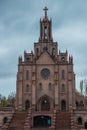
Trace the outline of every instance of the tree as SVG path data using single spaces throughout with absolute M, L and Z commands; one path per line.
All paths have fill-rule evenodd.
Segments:
M 0 108 L 6 107 L 8 103 L 8 102 L 5 96 L 2 96 L 0 93 Z
M 87 96 L 87 79 L 84 79 L 80 81 L 80 93 L 86 96 Z
M 82 95 L 83 93 L 83 80 L 81 80 L 80 83 L 80 89 Z
M 12 107 L 15 107 L 15 92 L 11 92 L 8 96 L 8 100 L 9 104 L 8 105 Z
M 87 96 L 87 79 L 84 79 L 84 86 L 85 92 L 85 96 Z
M 11 92 L 8 96 L 8 97 L 7 99 L 4 95 L 3 97 L 0 93 L 0 107 L 1 109 L 5 107 L 15 107 L 15 92 Z

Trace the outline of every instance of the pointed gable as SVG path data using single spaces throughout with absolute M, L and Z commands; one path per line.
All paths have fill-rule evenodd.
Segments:
M 44 52 L 39 58 L 36 62 L 36 64 L 55 64 L 51 57 L 50 56 L 47 52 Z

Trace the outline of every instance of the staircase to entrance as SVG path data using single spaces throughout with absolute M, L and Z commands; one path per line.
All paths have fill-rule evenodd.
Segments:
M 61 112 L 55 111 L 47 111 L 49 112 L 45 111 L 46 112 L 38 111 L 32 111 L 28 112 L 22 111 L 16 111 L 13 116 L 10 123 L 9 124 L 8 129 L 6 130 L 23 130 L 27 128 L 30 130 L 77 130 L 75 126 L 74 127 L 75 121 L 74 123 L 73 117 L 71 113 L 72 112 L 66 111 Z M 35 123 L 34 120 L 32 120 L 33 121 L 33 125 L 30 124 L 32 124 L 31 120 L 31 119 L 36 119 L 35 120 Z M 51 125 L 47 125 L 49 121 L 51 121 Z M 40 119 L 42 118 L 43 119 L 39 122 L 41 123 L 38 123 L 39 119 Z M 37 124 L 35 124 L 36 121 Z M 45 122 L 45 126 L 44 124 Z M 37 118 L 34 118 L 35 117 Z M 52 118 L 49 118 L 50 117 Z M 36 126 L 33 126 L 34 125 Z
M 70 130 L 71 128 L 71 116 L 70 112 L 57 112 L 56 115 L 56 130 Z
M 16 111 L 13 116 L 11 122 L 9 123 L 8 130 L 24 130 L 24 126 L 25 120 L 27 116 L 27 112 L 22 112 L 24 111 L 19 112 L 21 111 Z

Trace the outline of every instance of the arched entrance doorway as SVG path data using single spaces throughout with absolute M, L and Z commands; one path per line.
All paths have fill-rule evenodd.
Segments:
M 30 102 L 31 101 L 27 100 L 25 102 L 25 110 L 29 110 L 27 109 L 30 108 Z
M 78 125 L 82 125 L 82 117 L 78 117 L 77 119 Z
M 35 116 L 33 119 L 33 125 L 35 128 L 40 127 L 47 127 L 51 126 L 51 117 L 42 115 L 38 116 Z
M 44 111 L 49 111 L 50 109 L 50 103 L 47 98 L 44 98 L 41 103 L 41 110 Z
M 8 119 L 9 118 L 5 117 L 3 119 L 3 124 L 7 123 Z
M 67 101 L 63 100 L 61 102 L 61 110 L 64 111 L 66 110 L 66 102 Z
M 84 123 L 84 128 L 87 129 L 87 122 Z

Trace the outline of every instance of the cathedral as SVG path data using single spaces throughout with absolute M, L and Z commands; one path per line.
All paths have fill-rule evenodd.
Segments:
M 25 50 L 24 53 L 24 59 L 20 56 L 18 60 L 18 68 L 16 84 L 16 95 L 15 108 L 7 108 L 6 110 L 0 111 L 0 130 L 78 130 L 87 129 L 87 109 L 86 104 L 84 98 L 84 96 L 76 92 L 75 81 L 75 74 L 73 68 L 73 56 L 69 55 L 67 49 L 65 52 L 61 52 L 59 49 L 58 43 L 53 40 L 52 29 L 52 20 L 48 18 L 48 8 L 46 7 L 42 10 L 44 10 L 44 16 L 40 21 L 40 34 L 38 42 L 34 42 L 34 51 L 29 52 L 28 54 Z

